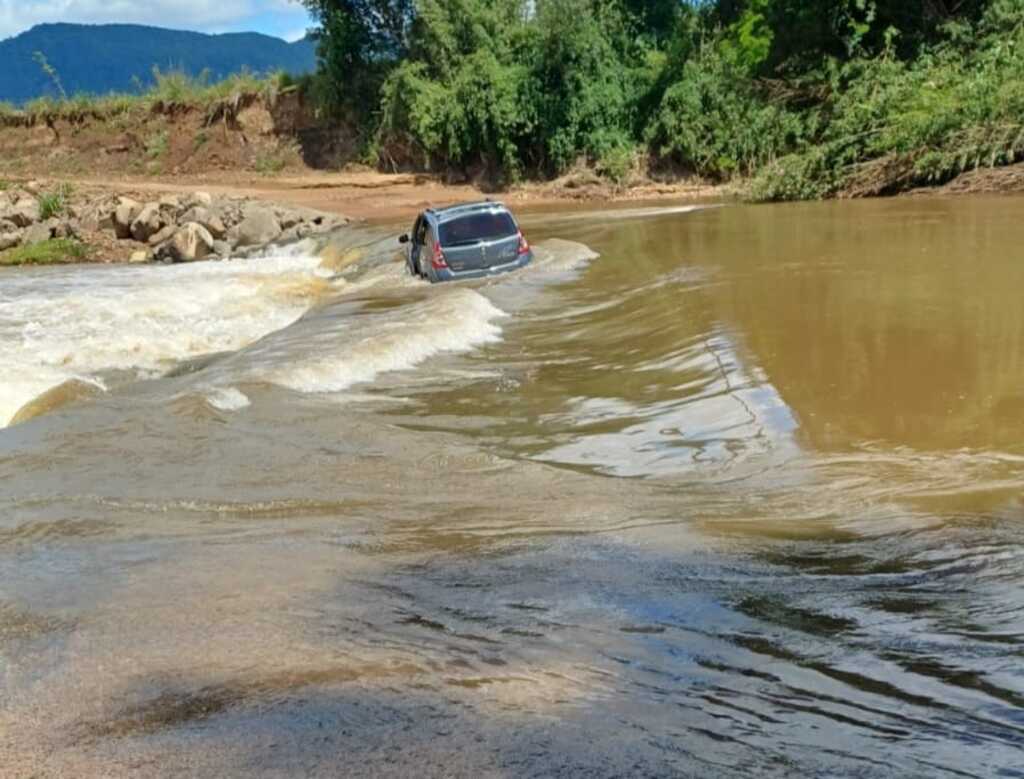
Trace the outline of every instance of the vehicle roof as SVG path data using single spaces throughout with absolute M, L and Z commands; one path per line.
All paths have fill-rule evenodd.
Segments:
M 496 201 L 487 200 L 470 203 L 460 204 L 439 208 L 432 208 L 425 211 L 425 215 L 432 216 L 439 222 L 447 221 L 468 214 L 476 212 L 498 210 L 509 211 L 503 203 Z

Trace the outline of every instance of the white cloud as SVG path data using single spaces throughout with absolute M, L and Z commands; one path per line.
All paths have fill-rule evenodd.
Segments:
M 304 27 L 295 30 L 291 30 L 282 35 L 283 39 L 291 43 L 293 43 L 302 39 L 307 35 L 309 29 L 308 27 Z
M 0 39 L 15 35 L 37 24 L 51 22 L 100 23 L 136 23 L 164 27 L 207 31 L 215 28 L 224 29 L 261 14 L 285 14 L 299 7 L 290 0 L 0 0 Z

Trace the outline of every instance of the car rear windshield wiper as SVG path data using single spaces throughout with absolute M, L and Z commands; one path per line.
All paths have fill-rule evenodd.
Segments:
M 484 243 L 484 240 L 478 238 L 476 239 L 470 239 L 444 244 L 448 248 L 453 248 L 465 246 L 476 245 Z

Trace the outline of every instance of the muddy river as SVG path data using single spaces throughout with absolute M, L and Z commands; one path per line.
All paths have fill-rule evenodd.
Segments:
M 539 259 L 527 272 L 482 283 L 433 287 L 407 278 L 393 259 L 394 230 L 366 226 L 341 235 L 323 258 L 302 245 L 250 263 L 0 270 L 0 777 L 101 776 L 533 776 L 1024 777 L 1024 200 L 971 198 L 525 215 Z

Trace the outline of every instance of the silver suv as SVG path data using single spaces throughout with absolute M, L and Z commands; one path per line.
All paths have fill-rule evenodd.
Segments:
M 482 277 L 522 268 L 533 260 L 533 252 L 511 212 L 501 203 L 486 201 L 423 211 L 417 219 L 411 234 L 402 235 L 398 240 L 407 246 L 406 265 L 411 274 L 436 282 Z

